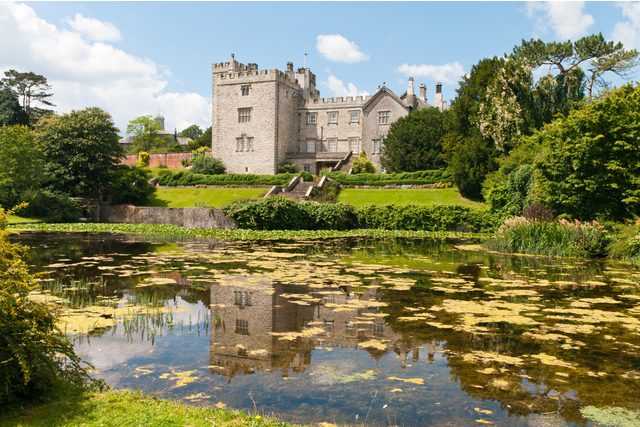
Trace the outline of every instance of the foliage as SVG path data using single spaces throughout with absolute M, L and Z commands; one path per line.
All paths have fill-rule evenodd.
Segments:
M 194 124 L 179 132 L 178 136 L 181 137 L 186 137 L 195 140 L 203 135 L 203 131 L 202 130 L 198 125 Z
M 56 191 L 52 191 L 41 189 L 29 190 L 24 192 L 21 197 L 21 201 L 29 205 L 22 210 L 23 214 L 44 219 L 49 222 L 63 223 L 76 222 L 82 214 L 81 207 L 71 198 L 66 194 Z
M 35 141 L 32 131 L 25 126 L 2 126 L 0 130 L 0 206 L 10 207 L 16 204 L 21 194 L 26 190 L 37 188 L 42 181 L 43 161 L 42 153 Z
M 571 222 L 564 220 L 554 222 L 535 220 L 529 220 L 523 217 L 511 217 L 506 219 L 504 223 L 493 238 L 486 241 L 484 245 L 490 249 L 508 253 L 521 253 L 551 256 L 591 257 L 602 256 L 606 253 L 606 248 L 612 238 L 605 228 L 596 222 L 589 223 Z
M 92 107 L 59 116 L 46 116 L 39 121 L 36 127 L 36 137 L 45 158 L 45 173 L 51 180 L 51 188 L 76 196 L 96 196 L 108 187 L 112 173 L 125 153 L 118 141 L 118 129 L 115 127 L 111 115 L 97 107 Z
M 27 116 L 24 110 L 20 104 L 16 95 L 9 89 L 3 86 L 2 82 L 0 82 L 0 127 L 4 126 L 25 125 L 27 124 Z
M 166 139 L 158 133 L 162 130 L 161 124 L 149 115 L 145 116 L 141 116 L 129 122 L 126 133 L 134 137 L 132 148 L 132 152 L 141 152 L 139 151 L 152 152 L 157 151 L 166 145 Z
M 427 108 L 414 112 L 397 120 L 390 125 L 389 131 L 384 140 L 384 147 L 380 161 L 388 172 L 413 172 L 428 169 L 440 169 L 445 167 L 442 157 L 442 140 L 448 130 L 452 117 L 452 113 L 448 111 L 441 112 L 438 108 Z
M 557 70 L 556 80 L 563 83 L 571 93 L 571 86 L 577 84 L 571 73 L 585 63 L 589 65 L 588 71 L 592 74 L 589 78 L 588 93 L 590 99 L 592 95 L 592 90 L 595 84 L 605 85 L 601 75 L 608 71 L 623 77 L 627 77 L 629 71 L 638 64 L 638 52 L 634 49 L 627 52 L 619 41 L 616 45 L 613 41 L 606 41 L 600 32 L 596 35 L 586 36 L 574 42 L 569 41 L 563 42 L 554 42 L 546 43 L 539 39 L 527 41 L 523 40 L 521 46 L 516 46 L 511 56 L 527 61 L 532 68 L 538 68 L 545 65 Z
M 140 167 L 130 167 L 126 165 L 121 165 L 113 172 L 111 191 L 111 203 L 115 205 L 120 204 L 146 205 L 148 197 L 154 190 L 154 186 L 148 181 L 151 177 L 151 172 L 147 169 Z
M 557 213 L 569 215 L 576 218 L 600 218 L 618 220 L 632 217 L 640 213 L 640 162 L 640 148 L 638 137 L 640 130 L 640 86 L 626 85 L 581 110 L 575 110 L 567 117 L 560 117 L 536 135 L 537 143 L 543 147 L 543 152 L 534 164 L 536 171 L 536 197 L 540 204 L 553 208 Z
M 280 174 L 285 173 L 294 174 L 295 172 L 295 164 L 288 161 L 284 161 L 279 164 L 278 169 L 278 173 Z
M 147 167 L 149 164 L 149 153 L 147 152 L 142 151 L 138 153 L 137 167 L 138 166 L 143 167 Z
M 368 204 L 379 204 L 377 205 L 397 203 L 430 204 L 457 205 L 476 207 L 479 208 L 486 207 L 483 203 L 471 201 L 460 196 L 458 190 L 453 188 L 404 189 L 390 189 L 386 188 L 366 189 L 352 189 L 346 188 L 341 190 L 338 201 L 349 203 L 358 206 L 362 206 Z
M 497 183 L 488 189 L 486 199 L 491 211 L 496 212 L 501 212 L 508 216 L 521 215 L 524 209 L 532 203 L 534 178 L 533 171 L 533 166 L 526 164 L 517 168 L 508 175 L 504 183 Z
M 26 125 L 30 126 L 34 124 L 44 115 L 53 114 L 53 111 L 49 109 L 43 109 L 34 105 L 39 104 L 46 106 L 55 106 L 49 99 L 54 95 L 47 92 L 52 89 L 44 76 L 36 74 L 32 72 L 19 72 L 12 69 L 4 72 L 5 76 L 2 80 L 2 84 L 12 92 L 19 100 L 22 108 L 26 116 Z
M 5 228 L 7 212 L 0 207 L 0 404 L 12 403 L 41 397 L 46 394 L 51 387 L 63 381 L 81 382 L 86 375 L 80 364 L 80 359 L 75 355 L 72 344 L 55 326 L 56 316 L 50 306 L 30 301 L 27 294 L 36 287 L 35 278 L 28 273 L 28 265 L 22 260 L 25 248 L 9 243 L 6 238 L 9 233 Z
M 336 182 L 327 178 L 322 187 L 316 186 L 312 188 L 310 195 L 307 200 L 322 203 L 337 203 L 337 198 L 340 193 L 341 189 L 340 185 Z
M 282 185 L 287 183 L 295 176 L 291 174 L 265 175 L 243 174 L 209 175 L 196 174 L 191 171 L 181 170 L 175 171 L 171 169 L 160 171 L 158 175 L 158 184 L 164 186 L 176 186 L 213 185 Z
M 333 229 L 342 230 L 363 227 L 392 230 L 412 230 L 439 231 L 459 229 L 482 231 L 495 230 L 502 221 L 502 217 L 483 210 L 453 205 L 368 205 L 357 208 L 344 203 L 328 204 L 319 204 L 308 202 L 299 203 L 286 197 L 273 197 L 261 201 L 246 203 L 235 203 L 223 207 L 224 212 L 236 221 L 239 228 L 264 230 Z
M 400 185 L 425 185 L 434 184 L 438 182 L 451 182 L 452 178 L 451 174 L 445 171 L 439 170 L 423 170 L 425 171 L 408 172 L 384 174 L 380 173 L 369 174 L 363 173 L 355 175 L 351 174 L 345 174 L 337 171 L 326 173 L 326 175 L 342 185 L 355 185 L 362 186 L 366 185 L 373 186 Z
M 494 157 L 494 147 L 477 135 L 462 139 L 455 148 L 449 164 L 449 170 L 453 176 L 453 181 L 458 188 L 462 196 L 474 200 L 482 200 L 482 185 L 488 173 L 497 169 L 497 163 Z
M 210 150 L 212 146 L 212 131 L 210 125 L 204 132 L 201 136 L 189 142 L 188 146 L 188 150 L 192 151 L 204 147 Z
M 310 182 L 314 181 L 313 176 L 313 175 L 306 171 L 302 170 L 298 175 L 299 176 L 306 182 Z
M 375 167 L 371 161 L 366 155 L 362 150 L 358 157 L 352 159 L 352 174 L 369 173 L 375 173 Z
M 225 173 L 226 168 L 221 160 L 219 159 L 208 156 L 200 149 L 192 152 L 192 166 L 191 170 L 194 174 L 213 175 L 220 175 Z

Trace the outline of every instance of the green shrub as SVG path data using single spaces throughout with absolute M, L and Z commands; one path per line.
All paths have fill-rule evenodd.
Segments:
M 352 174 L 371 173 L 375 173 L 375 167 L 371 161 L 366 155 L 362 150 L 357 158 L 352 159 Z
M 125 204 L 144 205 L 147 201 L 149 196 L 154 190 L 154 186 L 149 181 L 152 173 L 147 169 L 139 167 L 129 167 L 125 165 L 121 165 L 114 173 L 112 178 L 111 203 L 115 205 L 120 204 Z M 159 174 L 165 173 L 167 171 L 162 169 Z
M 309 201 L 314 201 L 320 203 L 336 203 L 341 190 L 340 185 L 334 181 L 330 180 L 326 180 L 322 187 L 317 186 L 313 187 L 309 197 L 308 198 Z
M 306 182 L 311 182 L 315 179 L 313 179 L 313 175 L 308 172 L 303 170 L 298 175 Z
M 294 174 L 295 172 L 295 164 L 292 163 L 287 161 L 283 161 L 285 162 L 280 163 L 278 167 L 278 173 L 287 173 Z
M 605 255 L 607 246 L 611 240 L 611 234 L 602 226 L 594 221 L 590 223 L 570 222 L 565 219 L 558 221 L 551 221 L 529 220 L 523 217 L 511 217 L 506 219 L 504 223 L 493 238 L 485 242 L 486 248 L 508 253 L 521 253 L 552 256 L 595 257 Z
M 437 170 L 432 171 L 424 171 L 396 173 L 389 174 L 377 173 L 346 174 L 339 172 L 329 172 L 325 174 L 330 177 L 341 185 L 366 185 L 375 186 L 398 185 L 427 185 L 439 183 L 451 183 L 453 178 L 451 174 L 445 171 Z
M 75 355 L 72 344 L 55 325 L 57 318 L 50 306 L 32 301 L 28 298 L 28 293 L 37 286 L 34 277 L 28 273 L 28 266 L 22 259 L 25 248 L 9 243 L 6 239 L 8 232 L 2 224 L 6 224 L 6 212 L 0 208 L 0 404 L 13 403 L 40 398 L 47 395 L 51 388 L 66 380 L 79 384 L 88 376 L 80 365 L 80 359 Z
M 197 156 L 193 161 L 191 170 L 194 174 L 213 175 L 219 175 L 224 174 L 226 168 L 220 159 L 215 158 L 207 156 Z
M 138 155 L 137 166 L 143 167 L 147 167 L 149 164 L 149 154 L 148 152 L 140 151 Z
M 77 222 L 82 213 L 80 206 L 66 194 L 58 192 L 39 189 L 27 191 L 22 195 L 22 202 L 28 203 L 28 206 L 21 211 L 24 215 L 44 218 L 49 222 L 54 222 L 58 223 L 65 222 Z

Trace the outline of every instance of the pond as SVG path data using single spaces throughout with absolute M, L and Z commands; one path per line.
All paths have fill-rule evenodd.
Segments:
M 501 255 L 482 250 L 476 242 L 462 240 L 387 238 L 346 238 L 319 240 L 251 241 L 186 240 L 123 234 L 25 232 L 12 239 L 31 246 L 27 260 L 39 277 L 41 288 L 32 297 L 64 305 L 65 320 L 61 327 L 74 341 L 77 352 L 96 367 L 92 375 L 104 379 L 114 388 L 130 387 L 185 402 L 271 414 L 287 422 L 390 426 L 468 426 L 488 423 L 503 426 L 600 425 L 638 425 L 640 370 L 640 272 L 631 264 Z

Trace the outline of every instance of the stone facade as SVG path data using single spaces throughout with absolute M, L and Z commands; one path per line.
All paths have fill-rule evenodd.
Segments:
M 421 84 L 419 97 L 414 94 L 413 78 L 409 78 L 408 90 L 399 97 L 386 87 L 379 88 L 374 95 L 322 99 L 316 87 L 316 76 L 307 68 L 300 68 L 294 72 L 292 63 L 288 63 L 285 73 L 277 70 L 258 70 L 257 64 L 239 64 L 232 54 L 230 62 L 213 64 L 212 99 L 212 156 L 222 160 L 230 173 L 275 174 L 280 163 L 287 161 L 294 163 L 297 171 L 306 170 L 316 175 L 322 167 L 333 167 L 350 152 L 357 153 L 363 150 L 380 171 L 380 150 L 391 123 L 415 110 L 431 107 L 426 101 L 426 86 Z M 438 83 L 435 104 L 441 110 L 447 108 L 446 101 L 442 101 L 441 84 Z

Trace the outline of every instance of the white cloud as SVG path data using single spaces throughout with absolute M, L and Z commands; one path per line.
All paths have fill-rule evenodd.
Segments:
M 369 56 L 359 51 L 359 47 L 353 42 L 351 42 L 339 34 L 333 35 L 318 35 L 316 48 L 321 55 L 326 59 L 333 62 L 337 62 L 354 63 L 368 60 Z
M 547 2 L 528 2 L 527 7 L 527 13 L 530 18 L 535 18 L 536 21 L 535 26 L 536 31 L 543 34 L 547 33 L 550 26 L 560 40 L 575 39 L 587 35 L 588 28 L 594 24 L 595 20 L 591 14 L 584 14 L 585 2 L 581 1 L 561 2 L 549 1 Z
M 0 75 L 6 70 L 31 71 L 45 76 L 52 87 L 54 108 L 59 113 L 96 106 L 110 113 L 123 135 L 130 120 L 143 115 L 155 115 L 160 109 L 166 118 L 166 129 L 177 127 L 179 131 L 194 123 L 202 127 L 210 126 L 211 100 L 195 93 L 162 93 L 168 83 L 165 79 L 171 76 L 170 71 L 148 59 L 133 56 L 106 43 L 86 41 L 84 32 L 62 29 L 38 17 L 28 5 L 0 1 Z
M 370 94 L 365 91 L 358 91 L 355 85 L 349 82 L 346 87 L 343 82 L 334 76 L 330 75 L 327 82 L 321 82 L 322 85 L 326 86 L 329 90 L 333 92 L 334 96 L 338 97 L 342 97 L 365 96 Z
M 410 77 L 421 77 L 447 83 L 452 84 L 456 84 L 464 73 L 462 65 L 456 62 L 440 65 L 409 65 L 405 63 L 399 66 L 395 71 Z
M 65 20 L 73 30 L 85 34 L 90 39 L 96 41 L 117 41 L 121 40 L 121 35 L 119 30 L 112 24 L 107 22 L 103 22 L 96 19 L 86 18 L 81 14 L 77 13 L 72 21 L 69 17 Z
M 616 22 L 613 33 L 613 39 L 616 41 L 622 42 L 626 49 L 640 49 L 640 3 L 631 3 L 625 2 L 623 3 L 618 3 L 618 7 L 622 8 L 623 14 L 628 20 L 624 22 Z

